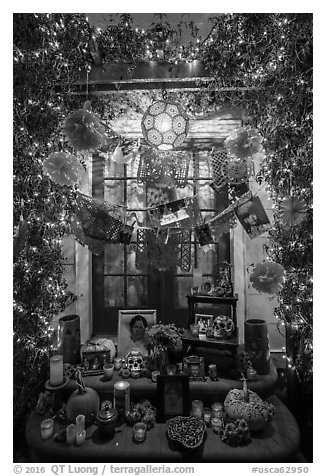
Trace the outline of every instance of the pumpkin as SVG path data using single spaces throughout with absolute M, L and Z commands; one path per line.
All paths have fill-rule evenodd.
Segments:
M 66 407 L 66 414 L 68 421 L 75 422 L 77 415 L 85 415 L 85 420 L 87 423 L 91 423 L 93 417 L 95 417 L 99 409 L 100 403 L 99 395 L 97 393 L 94 389 L 85 386 L 79 369 L 76 374 L 76 380 L 78 388 L 71 394 L 67 402 Z
M 249 431 L 259 431 L 263 429 L 268 421 L 270 421 L 275 412 L 274 406 L 262 400 L 255 392 L 248 390 L 245 377 L 243 380 L 243 390 L 235 389 L 230 390 L 225 399 L 224 403 L 225 411 L 228 417 L 235 420 L 243 419 L 248 423 Z

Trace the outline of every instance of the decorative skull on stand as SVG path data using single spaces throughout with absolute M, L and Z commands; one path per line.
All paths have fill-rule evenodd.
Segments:
M 218 315 L 214 320 L 212 325 L 213 329 L 214 337 L 217 338 L 223 339 L 227 339 L 231 337 L 233 333 L 235 328 L 233 320 L 231 317 L 222 315 Z

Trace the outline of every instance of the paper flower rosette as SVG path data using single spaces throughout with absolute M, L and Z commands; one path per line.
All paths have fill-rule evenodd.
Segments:
M 71 146 L 78 150 L 86 150 L 90 151 L 95 150 L 101 146 L 106 142 L 107 138 L 104 127 L 100 120 L 96 115 L 85 108 L 74 111 L 66 118 L 63 126 L 63 130 L 68 139 Z
M 253 287 L 258 291 L 262 293 L 271 294 L 275 294 L 281 291 L 285 277 L 285 273 L 284 269 L 280 264 L 270 261 L 264 261 L 256 264 L 250 276 L 250 281 Z
M 51 154 L 44 160 L 43 167 L 44 172 L 47 173 L 52 181 L 60 185 L 65 185 L 69 186 L 73 185 L 79 181 L 85 171 L 82 165 L 76 156 L 66 152 L 55 152 Z
M 248 127 L 242 127 L 238 129 L 226 139 L 224 144 L 226 148 L 230 154 L 242 159 L 246 159 L 251 157 L 255 154 L 261 151 L 263 147 L 262 142 L 263 138 L 256 129 Z
M 284 199 L 281 204 L 279 210 L 279 216 L 282 222 L 287 225 L 291 226 L 299 224 L 305 217 L 308 208 L 306 203 L 300 198 L 295 196 L 291 196 Z

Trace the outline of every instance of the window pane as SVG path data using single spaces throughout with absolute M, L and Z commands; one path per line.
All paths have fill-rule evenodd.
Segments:
M 197 197 L 198 203 L 200 208 L 205 209 L 214 209 L 215 205 L 215 195 L 213 190 L 210 186 L 210 181 L 197 180 L 197 193 L 198 193 Z
M 175 277 L 174 281 L 175 283 L 175 288 L 174 286 L 175 292 L 174 300 L 175 302 L 175 307 L 178 307 L 187 308 L 188 305 L 186 296 L 190 291 L 191 286 L 193 281 L 192 276 L 190 277 Z
M 110 205 L 119 205 L 123 204 L 124 200 L 124 185 L 123 180 L 106 180 L 105 182 L 104 193 L 104 201 L 105 201 Z
M 124 280 L 123 276 L 104 276 L 104 294 L 105 306 L 116 307 L 125 307 L 124 300 Z
M 127 304 L 129 308 L 135 308 L 135 309 L 139 308 L 146 307 L 147 303 L 147 276 L 127 276 Z
M 123 247 L 121 244 L 106 244 L 104 252 L 104 274 L 123 274 L 124 270 Z

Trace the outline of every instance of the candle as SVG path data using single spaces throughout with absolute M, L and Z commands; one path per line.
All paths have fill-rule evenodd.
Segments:
M 152 381 L 155 383 L 157 383 L 157 378 L 159 374 L 160 376 L 160 371 L 154 370 L 151 375 L 152 377 Z
M 211 423 L 213 432 L 218 433 L 216 434 L 221 435 L 223 432 L 224 424 L 223 419 L 214 417 L 214 418 L 211 419 Z
M 76 418 L 76 432 L 79 433 L 85 430 L 85 415 L 78 415 Z
M 50 385 L 55 386 L 61 385 L 63 382 L 63 356 L 61 355 L 53 355 L 50 359 Z
M 134 440 L 137 442 L 141 442 L 145 441 L 146 437 L 146 424 L 142 422 L 139 422 L 135 424 L 133 428 L 133 432 Z
M 199 337 L 199 325 L 195 324 L 191 324 L 190 327 L 191 333 L 193 337 Z
M 192 403 L 192 414 L 195 416 L 201 417 L 202 416 L 203 406 L 203 402 L 199 400 L 193 400 Z
M 113 376 L 114 366 L 113 364 L 105 364 L 103 367 L 104 376 L 106 380 L 111 380 Z
M 86 430 L 83 430 L 79 432 L 77 430 L 76 435 L 76 445 L 80 446 L 81 445 L 85 442 L 86 438 Z
M 115 358 L 114 361 L 114 369 L 116 370 L 120 370 L 122 363 L 122 359 L 120 358 Z
M 41 431 L 41 436 L 42 440 L 44 440 L 48 439 L 52 436 L 54 427 L 54 421 L 51 417 L 50 419 L 43 420 L 40 425 Z
M 220 403 L 217 402 L 212 404 L 212 417 L 215 418 L 223 418 L 223 405 Z
M 119 419 L 124 419 L 130 409 L 130 384 L 125 381 L 119 381 L 114 384 L 114 407 L 118 414 Z
M 203 409 L 203 418 L 207 426 L 208 425 L 209 425 L 211 421 L 211 417 L 212 413 L 211 409 L 207 407 L 206 407 L 204 408 Z
M 176 374 L 176 365 L 172 364 L 168 364 L 167 367 L 167 375 L 172 375 Z
M 66 441 L 69 445 L 74 443 L 76 438 L 76 428 L 75 424 L 71 424 L 67 426 L 66 431 Z

